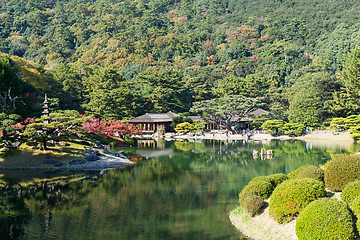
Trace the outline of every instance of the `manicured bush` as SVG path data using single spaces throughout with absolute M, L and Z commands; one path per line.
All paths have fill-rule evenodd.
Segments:
M 325 172 L 324 177 L 325 182 L 325 186 L 332 191 L 342 191 L 346 184 L 354 181 L 360 179 L 360 156 L 350 155 L 348 156 L 342 156 L 332 160 L 326 164 Z
M 312 178 L 316 180 L 323 181 L 324 181 L 324 170 L 318 167 L 311 165 L 304 165 L 290 173 L 288 175 L 289 178 Z
M 296 222 L 296 234 L 299 240 L 339 240 L 337 239 L 346 240 L 355 239 L 355 233 L 354 233 L 352 217 L 350 212 L 347 208 L 346 204 L 342 202 L 335 199 L 320 199 L 310 203 L 304 210 L 300 212 Z
M 248 185 L 247 184 L 239 194 L 239 201 L 241 206 L 243 206 L 243 203 L 246 197 L 255 195 L 260 197 L 264 199 L 267 199 L 271 194 L 274 188 L 270 181 L 265 177 L 259 177 L 250 181 Z
M 350 204 L 350 208 L 353 213 L 356 217 L 357 218 L 356 227 L 358 232 L 360 232 L 360 196 L 357 197 L 352 200 Z
M 287 175 L 282 173 L 277 173 L 279 174 L 273 174 L 266 177 L 272 184 L 275 190 L 276 186 L 277 186 L 284 181 L 288 179 Z
M 351 202 L 349 206 L 354 215 L 357 216 L 358 220 L 360 217 L 360 196 L 356 197 L 351 201 Z
M 342 200 L 349 205 L 352 201 L 354 199 L 359 196 L 360 196 L 360 181 L 358 180 L 355 181 L 347 184 L 343 190 L 341 196 Z
M 324 183 L 314 179 L 308 178 L 300 178 L 298 179 L 293 179 L 287 180 L 281 183 L 273 192 L 270 199 L 269 209 L 269 213 L 272 218 L 279 223 L 283 223 L 291 221 L 294 217 L 312 201 L 327 195 L 325 190 Z
M 250 195 L 245 198 L 242 205 L 244 208 L 246 213 L 253 217 L 254 216 L 257 214 L 261 213 L 262 210 L 265 205 L 264 199 L 260 197 L 255 195 Z

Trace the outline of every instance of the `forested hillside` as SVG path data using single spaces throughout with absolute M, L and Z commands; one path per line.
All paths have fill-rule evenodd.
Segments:
M 194 0 L 122 0 L 67 0 L 0 0 L 0 50 L 3 54 L 0 59 L 1 81 L 8 81 L 4 74 L 5 69 L 15 68 L 22 83 L 13 78 L 14 84 L 21 87 L 21 91 L 13 92 L 25 99 L 34 96 L 41 102 L 40 96 L 46 91 L 51 98 L 59 99 L 58 108 L 73 109 L 103 117 L 125 119 L 147 112 L 188 112 L 195 102 L 232 95 L 238 95 L 261 99 L 264 107 L 283 119 L 312 126 L 318 126 L 329 117 L 344 116 L 360 113 L 358 96 L 360 49 L 355 48 L 360 45 L 360 2 L 356 0 Z M 0 83 L 0 90 L 5 91 L 11 84 Z M 25 74 L 24 69 L 34 69 L 33 75 Z M 31 108 L 39 110 L 39 104 L 33 104 Z M 20 114 L 30 114 L 19 107 Z

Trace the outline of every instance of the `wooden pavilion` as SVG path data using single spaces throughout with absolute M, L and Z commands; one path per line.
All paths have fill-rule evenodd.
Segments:
M 173 129 L 170 125 L 172 122 L 172 118 L 180 116 L 170 111 L 167 113 L 147 113 L 145 114 L 130 120 L 128 122 L 135 125 L 138 129 L 142 130 L 143 133 L 148 134 L 154 133 L 161 129 L 162 129 L 166 132 L 173 131 Z

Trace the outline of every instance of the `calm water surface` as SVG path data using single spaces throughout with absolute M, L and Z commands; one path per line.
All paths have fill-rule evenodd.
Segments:
M 227 142 L 213 141 L 201 142 L 159 142 L 156 146 L 126 149 L 126 154 L 138 163 L 134 166 L 122 169 L 103 172 L 29 172 L 1 171 L 0 187 L 1 185 L 0 239 L 145 239 L 246 239 L 231 224 L 228 218 L 228 213 L 237 206 L 237 195 L 252 177 L 277 173 L 287 173 L 305 164 L 321 165 L 334 156 L 357 151 L 357 145 L 345 146 L 325 145 L 297 142 L 271 142 L 266 144 L 240 141 Z M 252 150 L 271 149 L 276 154 L 270 159 L 253 158 Z

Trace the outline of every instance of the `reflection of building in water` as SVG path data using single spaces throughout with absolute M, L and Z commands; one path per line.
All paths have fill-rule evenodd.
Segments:
M 162 149 L 165 148 L 165 141 L 161 140 L 157 141 L 148 139 L 149 140 L 137 140 L 137 146 L 140 148 L 144 147 L 151 148 L 158 148 Z
M 260 156 L 261 160 L 270 159 L 272 159 L 274 155 L 274 151 L 273 150 L 269 150 L 261 149 L 260 154 L 259 151 L 255 150 L 253 150 L 253 158 L 256 159 Z

